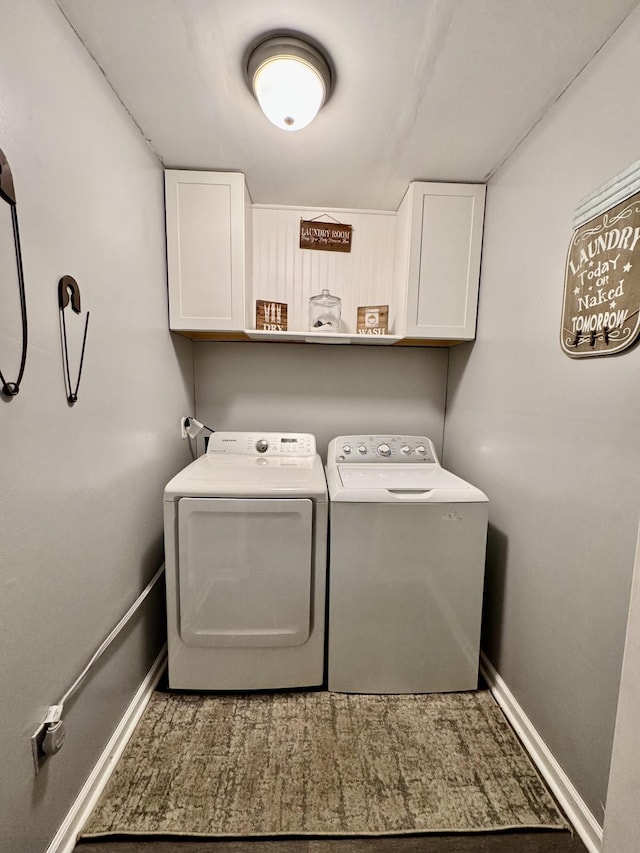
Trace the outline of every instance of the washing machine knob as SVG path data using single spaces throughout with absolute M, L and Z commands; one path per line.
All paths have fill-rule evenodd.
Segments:
M 256 447 L 257 452 L 261 453 L 265 453 L 270 445 L 266 439 L 261 439 L 256 442 L 255 448 Z
M 424 445 L 418 445 L 416 448 L 416 452 L 421 455 L 425 455 L 426 453 L 426 449 Z
M 350 454 L 352 449 L 350 445 L 347 444 L 342 447 L 342 449 L 343 453 L 348 454 Z
M 401 448 L 401 453 L 404 455 L 409 455 L 411 452 L 411 448 L 407 445 L 403 445 Z
M 362 455 L 366 454 L 367 450 L 367 448 L 365 445 L 361 444 L 358 448 L 358 453 L 362 454 Z
M 385 443 L 378 445 L 377 450 L 378 454 L 385 457 L 389 457 L 391 453 L 391 449 L 389 445 Z

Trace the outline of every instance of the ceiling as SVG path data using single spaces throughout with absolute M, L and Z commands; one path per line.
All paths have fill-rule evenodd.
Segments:
M 167 168 L 239 170 L 245 172 L 253 203 L 396 210 L 410 179 L 485 182 L 555 101 L 637 4 L 638 0 L 326 0 L 100 0 L 57 0 L 59 6 L 154 150 Z M 311 126 L 292 134 L 278 130 L 265 119 L 244 80 L 243 64 L 248 48 L 260 35 L 277 30 L 303 32 L 325 47 L 335 70 L 335 87 L 328 102 Z

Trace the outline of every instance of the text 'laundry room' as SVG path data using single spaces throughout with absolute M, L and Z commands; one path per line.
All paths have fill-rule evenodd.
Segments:
M 0 433 L 1 439 L 0 666 L 0 850 L 7 853 L 228 853 L 365 853 L 636 853 L 638 768 L 640 398 L 637 393 L 640 322 L 639 0 L 517 0 L 322 0 L 207 0 L 24 0 L 3 3 L 0 36 Z M 298 74 L 291 101 L 280 92 Z

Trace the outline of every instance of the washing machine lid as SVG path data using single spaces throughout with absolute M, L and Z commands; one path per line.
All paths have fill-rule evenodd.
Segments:
M 391 466 L 383 464 L 366 464 L 364 465 L 338 465 L 338 473 L 343 487 L 349 489 L 391 489 L 404 490 L 411 489 L 468 488 L 468 484 L 453 474 L 436 465 L 411 465 L 403 466 L 397 465 Z
M 327 479 L 330 501 L 342 502 L 417 503 L 487 502 L 488 498 L 478 489 L 440 466 L 433 442 L 427 436 L 355 434 L 335 437 L 329 444 L 327 459 Z
M 308 497 L 320 502 L 327 502 L 327 485 L 321 460 L 318 455 L 298 457 L 275 457 L 227 454 L 221 455 L 207 453 L 197 459 L 176 475 L 166 486 L 164 492 L 164 501 L 174 501 L 186 496 L 197 497 Z
M 480 490 L 438 465 L 402 464 L 353 464 L 336 466 L 328 469 L 328 478 L 330 499 L 336 501 L 392 503 L 476 502 L 489 500 Z

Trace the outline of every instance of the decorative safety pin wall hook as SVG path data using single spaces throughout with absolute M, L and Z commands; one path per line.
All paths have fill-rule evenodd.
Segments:
M 78 284 L 72 276 L 66 275 L 59 280 L 58 287 L 58 298 L 61 320 L 61 329 L 63 344 L 63 352 L 67 398 L 68 404 L 73 405 L 76 401 L 82 372 L 90 311 L 86 315 L 77 380 L 74 389 L 71 382 L 65 314 L 65 309 L 71 301 L 71 308 L 76 314 L 80 314 L 81 308 L 80 290 Z
M 17 378 L 15 382 L 7 382 L 0 369 L 0 394 L 10 399 L 18 394 L 26 365 L 28 329 L 25 290 L 17 214 L 15 193 L 12 173 L 4 153 L 0 149 L 0 198 L 9 204 L 11 212 L 19 292 L 22 334 L 22 342 L 20 364 Z

